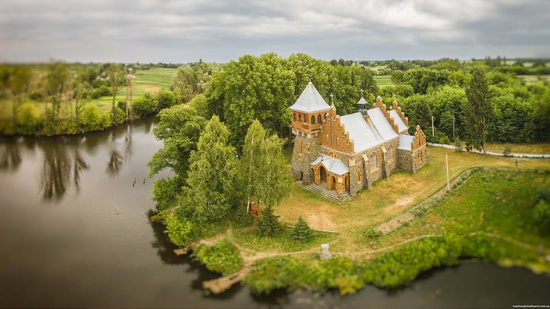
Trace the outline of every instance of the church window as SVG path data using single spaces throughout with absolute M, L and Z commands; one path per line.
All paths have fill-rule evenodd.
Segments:
M 370 158 L 370 168 L 372 169 L 376 167 L 377 165 L 377 158 L 376 153 L 373 153 Z
M 361 170 L 358 170 L 357 173 L 357 181 L 360 182 L 361 180 Z
M 296 121 L 297 120 L 296 113 L 293 113 L 293 120 Z
M 311 123 L 314 124 L 315 124 L 315 116 L 311 116 Z
M 388 160 L 392 160 L 393 156 L 393 148 L 391 145 L 388 150 Z
M 302 119 L 302 118 L 301 114 L 299 114 L 298 119 L 300 122 Z
M 318 115 L 317 118 L 317 122 L 319 123 L 323 122 L 322 121 L 321 115 Z

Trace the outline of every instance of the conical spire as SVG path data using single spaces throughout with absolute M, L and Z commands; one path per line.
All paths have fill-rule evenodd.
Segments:
M 331 108 L 325 101 L 319 93 L 311 81 L 307 85 L 302 93 L 294 104 L 290 108 L 291 110 L 296 111 L 308 113 L 317 112 L 327 110 Z

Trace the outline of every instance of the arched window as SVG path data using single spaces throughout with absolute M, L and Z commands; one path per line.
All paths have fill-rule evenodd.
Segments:
M 357 173 L 357 182 L 360 182 L 361 180 L 361 170 L 358 170 Z
M 388 160 L 392 160 L 393 156 L 393 146 L 390 146 L 388 150 Z
M 297 120 L 296 113 L 293 113 L 293 120 L 296 121 Z
M 302 119 L 302 118 L 301 114 L 299 114 L 298 119 L 300 122 Z
M 318 115 L 317 117 L 317 121 L 318 123 L 322 123 L 322 120 L 321 115 Z
M 314 124 L 315 124 L 315 119 L 316 121 L 315 116 L 311 116 L 311 123 Z
M 373 153 L 370 158 L 370 168 L 372 169 L 376 167 L 377 165 L 377 161 L 376 163 L 377 157 L 376 153 Z

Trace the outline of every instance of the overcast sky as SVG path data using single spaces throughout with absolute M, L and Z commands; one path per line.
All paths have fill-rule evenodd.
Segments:
M 385 59 L 438 59 L 444 57 L 464 59 L 501 56 L 512 57 L 550 57 L 550 0 L 544 0 L 340 0 L 277 0 L 273 1 L 255 0 L 85 0 L 0 0 L 0 62 L 18 62 L 58 60 L 88 62 L 170 62 L 185 63 L 199 60 L 225 62 L 247 54 L 259 55 L 268 52 L 275 52 L 282 56 L 303 52 L 317 58 L 328 60 L 340 58 L 358 60 Z

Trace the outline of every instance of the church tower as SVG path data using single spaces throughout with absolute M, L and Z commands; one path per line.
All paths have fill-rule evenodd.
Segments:
M 313 180 L 313 175 L 310 163 L 314 161 L 319 155 L 319 146 L 317 138 L 330 107 L 325 101 L 314 86 L 310 81 L 295 103 L 290 108 L 292 115 L 292 132 L 295 136 L 293 153 L 292 158 L 292 173 L 296 181 L 303 181 L 304 186 L 310 184 Z

